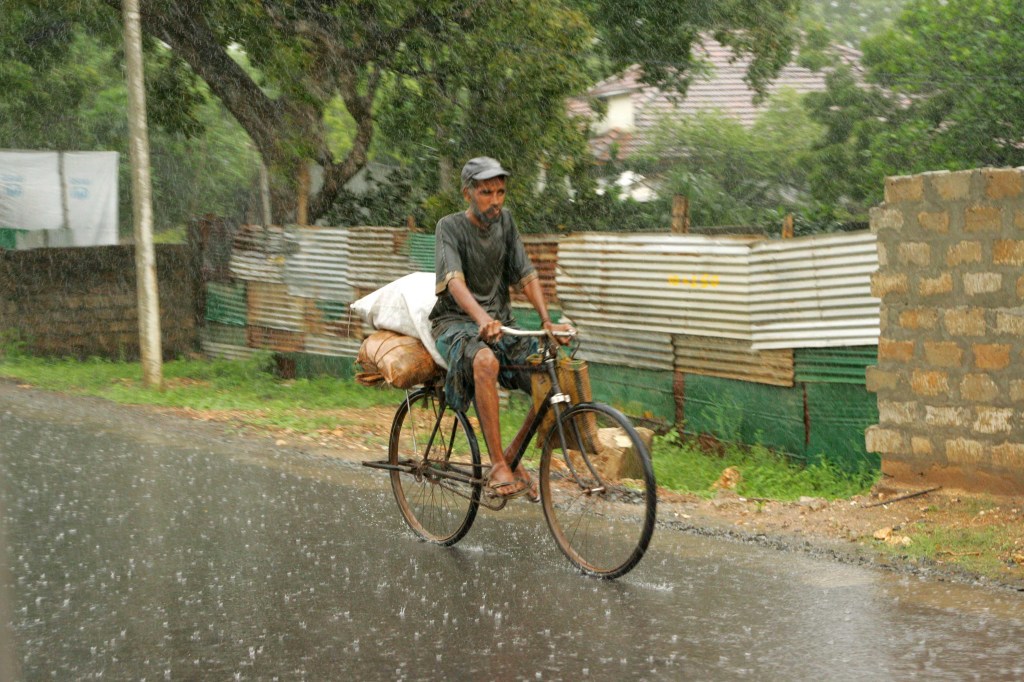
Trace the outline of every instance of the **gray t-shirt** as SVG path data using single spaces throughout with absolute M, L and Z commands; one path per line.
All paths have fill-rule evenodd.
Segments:
M 450 324 L 457 322 L 472 322 L 472 318 L 462 310 L 448 291 L 448 283 L 454 278 L 463 279 L 476 300 L 492 318 L 508 323 L 512 321 L 509 286 L 521 287 L 537 276 L 510 213 L 503 208 L 499 222 L 483 228 L 475 227 L 464 212 L 448 215 L 438 222 L 435 233 L 436 292 L 438 299 L 430 315 L 432 331 L 436 339 Z

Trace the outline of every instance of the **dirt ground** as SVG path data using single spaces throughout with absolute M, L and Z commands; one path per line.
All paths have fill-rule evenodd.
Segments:
M 726 472 L 722 487 L 711 499 L 659 490 L 659 522 L 685 532 L 714 536 L 830 557 L 840 561 L 872 565 L 941 580 L 987 584 L 1024 592 L 1024 498 L 1003 498 L 947 489 L 906 489 L 880 483 L 866 496 L 831 501 L 815 498 L 786 502 L 742 498 L 727 487 L 729 476 Z M 393 411 L 389 406 L 347 411 L 337 419 L 338 427 L 310 435 L 277 430 L 268 434 L 277 444 L 353 461 L 385 458 L 388 432 Z M 237 414 L 173 410 L 178 414 L 205 421 L 233 423 L 239 421 Z

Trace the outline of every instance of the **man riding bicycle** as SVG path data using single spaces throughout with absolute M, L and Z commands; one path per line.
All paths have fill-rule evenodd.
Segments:
M 538 500 L 536 488 L 522 465 L 511 471 L 501 442 L 498 386 L 530 392 L 530 373 L 520 368 L 536 349 L 536 339 L 502 335 L 501 326 L 514 326 L 509 289 L 512 285 L 522 290 L 540 317 L 546 332 L 569 331 L 570 327 L 551 323 L 540 281 L 509 211 L 503 208 L 509 172 L 490 156 L 470 159 L 461 170 L 462 194 L 468 205 L 467 210 L 443 217 L 436 226 L 436 303 L 430 315 L 436 347 L 448 364 L 444 396 L 451 407 L 464 412 L 473 400 L 491 462 L 488 486 L 491 493 L 506 499 L 527 494 L 533 502 Z M 507 451 L 513 454 L 526 435 L 524 426 Z

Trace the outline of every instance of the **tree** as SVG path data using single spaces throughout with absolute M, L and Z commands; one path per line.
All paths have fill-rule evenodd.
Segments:
M 1024 6 L 1016 0 L 910 0 L 891 29 L 863 43 L 866 84 L 860 84 L 850 73 L 836 75 L 827 92 L 808 96 L 813 115 L 828 127 L 827 137 L 815 154 L 818 196 L 847 201 L 852 212 L 864 214 L 869 206 L 881 200 L 884 177 L 932 170 L 995 166 L 1019 166 L 1024 164 L 1024 77 L 1024 56 L 1019 48 L 1024 41 Z
M 535 168 L 548 168 L 553 175 L 579 172 L 578 137 L 564 114 L 563 99 L 582 90 L 592 42 L 592 25 L 597 27 L 602 54 L 619 64 L 639 56 L 653 78 L 678 78 L 679 70 L 666 70 L 655 56 L 662 48 L 685 69 L 692 40 L 691 23 L 718 32 L 732 46 L 756 54 L 750 77 L 754 83 L 779 65 L 792 43 L 788 30 L 796 0 L 736 0 L 711 4 L 698 0 L 673 4 L 673 13 L 654 10 L 660 3 L 630 2 L 639 15 L 633 17 L 611 0 L 415 0 L 357 0 L 333 3 L 310 0 L 143 0 L 142 19 L 152 53 L 167 45 L 174 58 L 164 71 L 163 88 L 150 88 L 154 123 L 187 131 L 199 127 L 197 84 L 201 80 L 250 137 L 276 178 L 276 212 L 279 219 L 295 209 L 302 171 L 311 160 L 323 167 L 324 187 L 309 201 L 310 220 L 325 213 L 346 181 L 367 163 L 378 127 L 391 130 L 388 139 L 405 159 L 416 159 L 414 143 L 432 142 L 439 186 L 454 174 L 454 159 L 481 149 L 514 156 L 518 176 L 528 180 Z M 20 25 L 37 25 L 33 48 L 57 61 L 80 25 L 117 45 L 121 4 L 117 0 L 9 0 L 5 3 L 21 14 Z M 350 127 L 339 139 L 328 126 L 332 106 L 341 101 Z M 331 147 L 340 139 L 350 146 L 340 152 Z M 643 55 L 633 53 L 639 44 L 649 45 Z
M 682 119 L 667 117 L 657 127 L 636 165 L 639 172 L 659 177 L 659 193 L 664 196 L 683 195 L 689 197 L 691 219 L 695 225 L 752 225 L 777 221 L 780 213 L 805 209 L 810 201 L 806 168 L 802 158 L 821 135 L 821 126 L 811 121 L 796 92 L 784 91 L 774 96 L 751 129 L 722 114 L 705 113 Z

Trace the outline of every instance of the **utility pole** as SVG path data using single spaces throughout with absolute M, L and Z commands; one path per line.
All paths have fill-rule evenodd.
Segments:
M 162 349 L 153 229 L 152 192 L 146 111 L 139 0 L 123 0 L 123 9 L 130 144 L 132 175 L 133 215 L 141 362 L 144 385 L 151 388 L 160 388 L 162 384 Z

